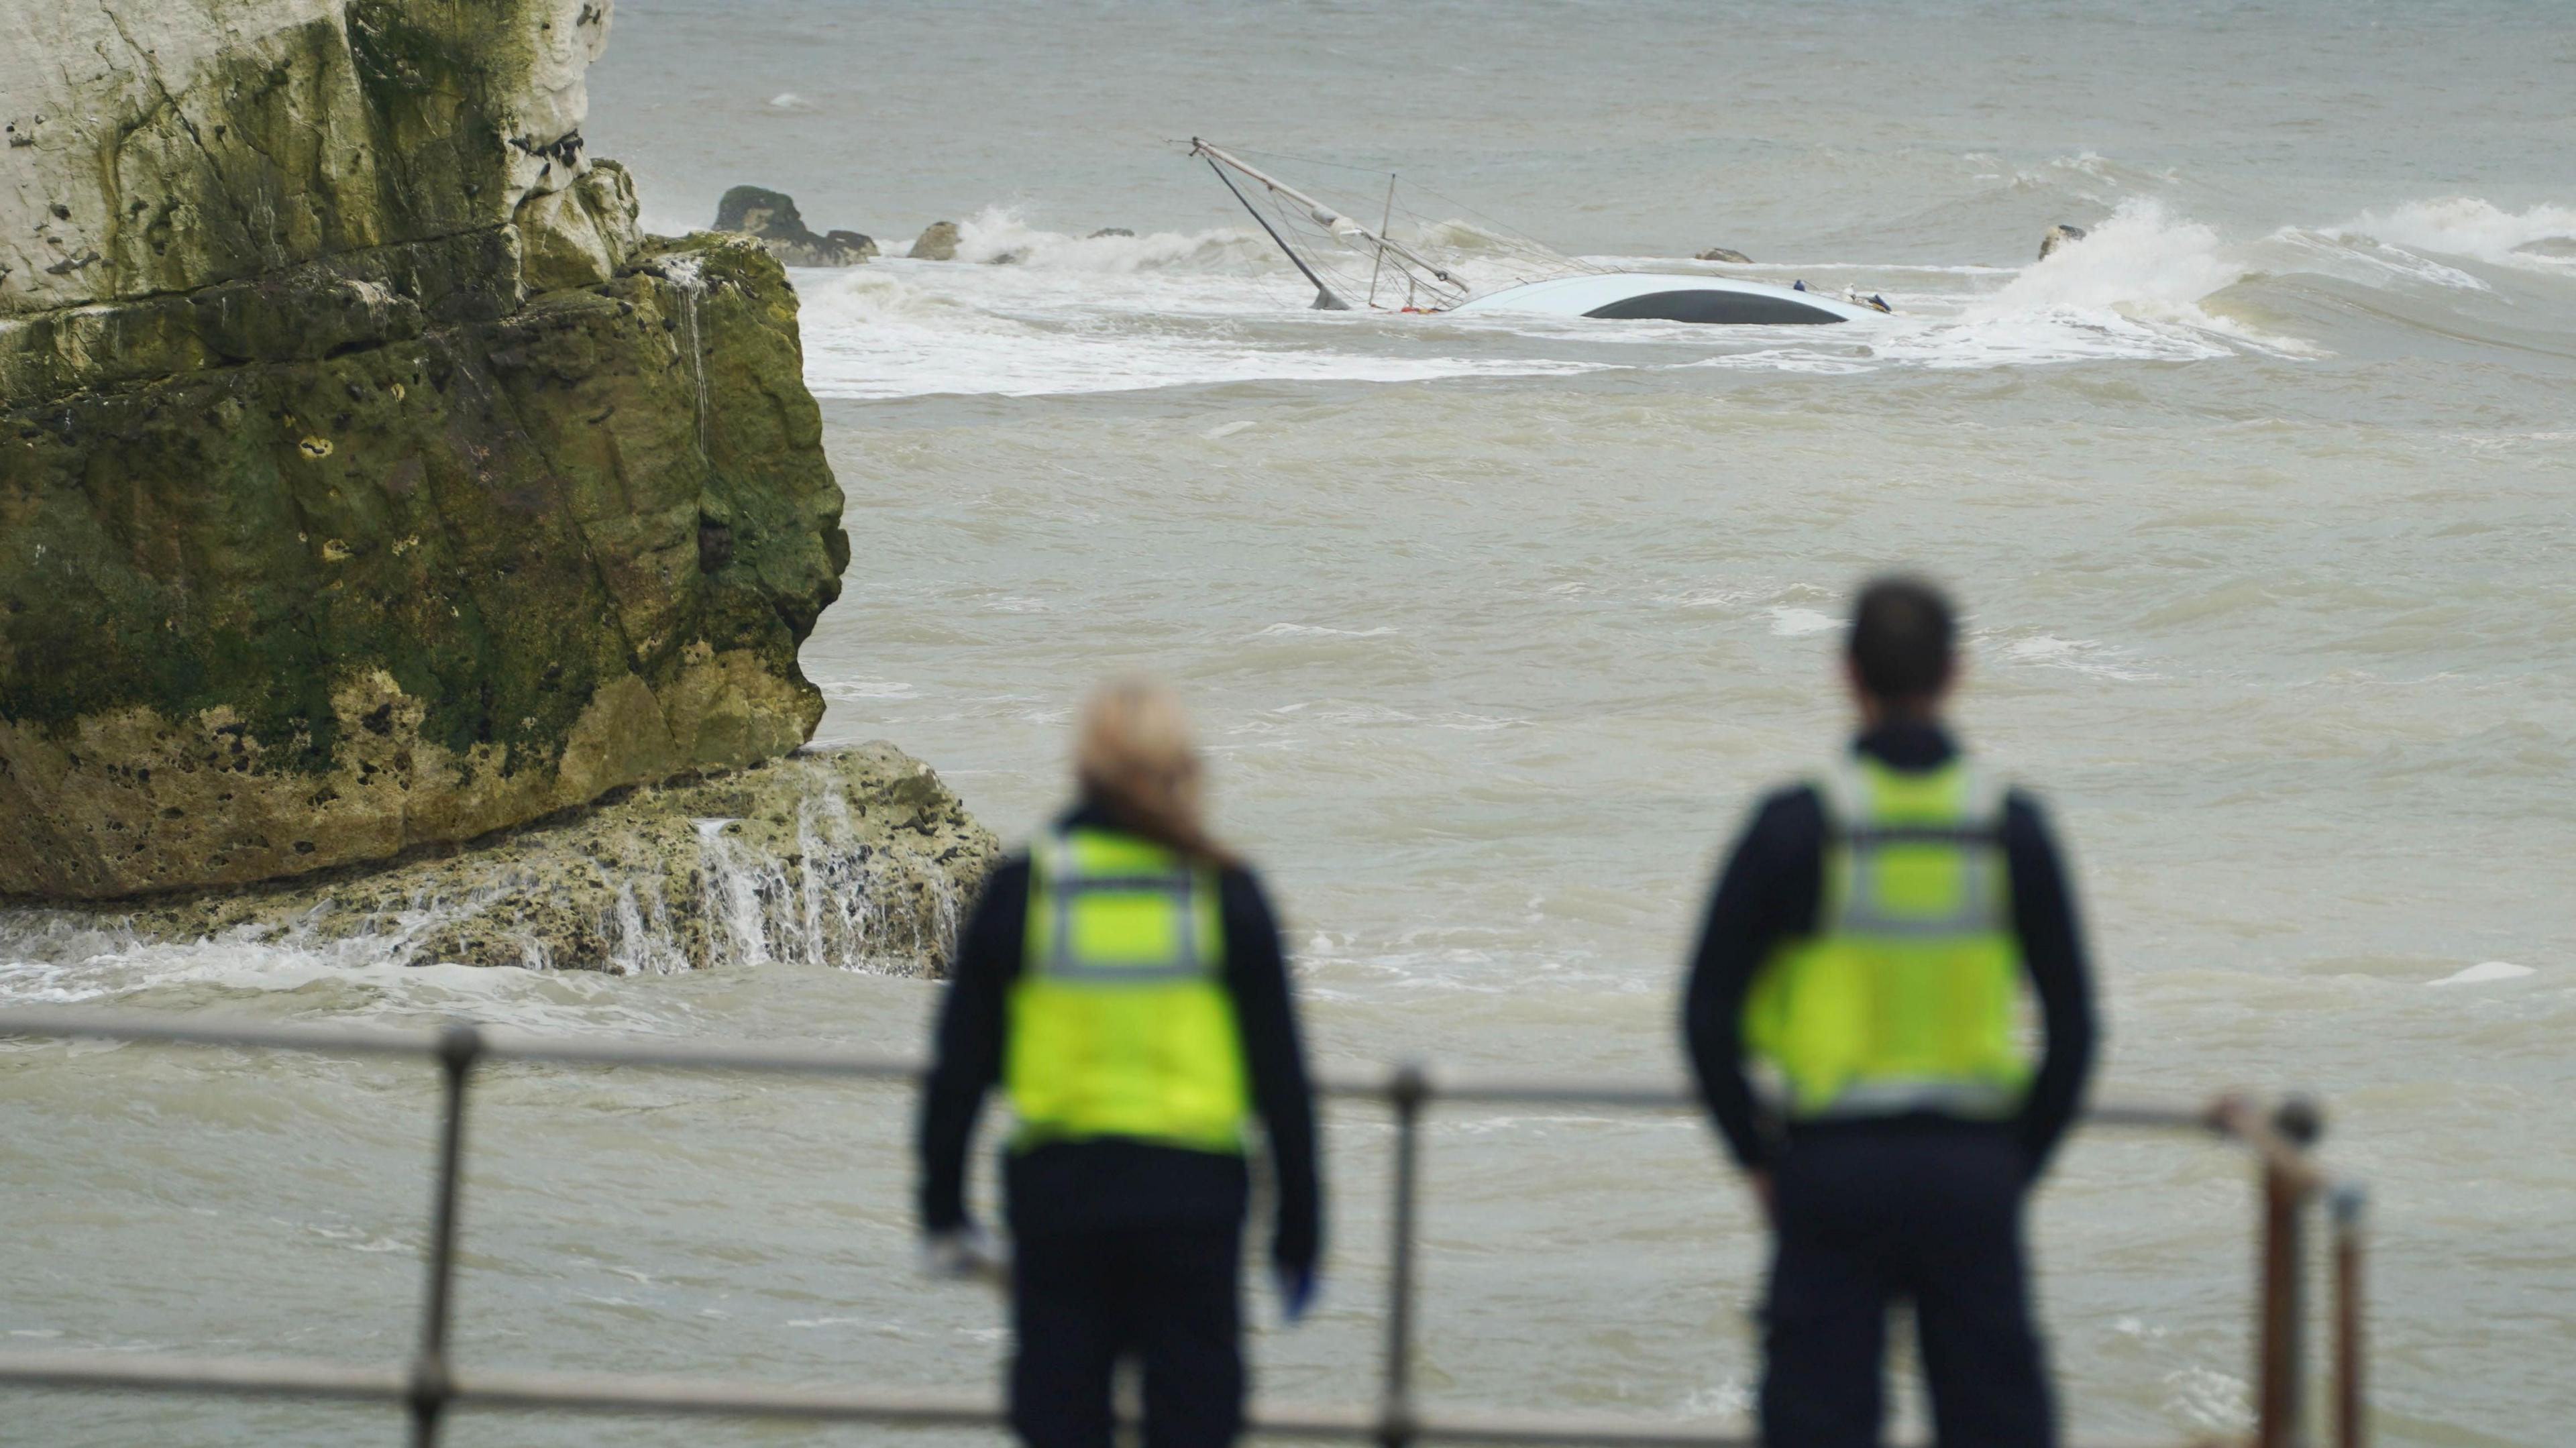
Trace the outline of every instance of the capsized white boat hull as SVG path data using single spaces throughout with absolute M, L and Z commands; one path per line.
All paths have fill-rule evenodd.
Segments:
M 1451 312 L 1507 312 L 1616 319 L 1646 319 L 1734 325 L 1790 325 L 1836 323 L 1879 314 L 1873 309 L 1822 294 L 1766 283 L 1698 274 L 1625 272 L 1566 276 L 1506 288 L 1459 304 Z

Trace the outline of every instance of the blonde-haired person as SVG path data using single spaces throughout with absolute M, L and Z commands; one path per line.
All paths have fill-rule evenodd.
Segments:
M 974 1124 L 988 1087 L 1001 1085 L 1018 1121 L 1003 1156 L 1005 1211 L 1011 1232 L 1015 1353 L 1009 1378 L 1013 1428 L 1032 1448 L 1104 1448 L 1112 1441 L 1111 1376 L 1122 1358 L 1142 1363 L 1146 1437 L 1151 1448 L 1230 1444 L 1240 1430 L 1245 1383 L 1240 1344 L 1240 1242 L 1250 1200 L 1246 1127 L 1258 1115 L 1271 1160 L 1276 1217 L 1270 1255 L 1290 1321 L 1301 1315 L 1314 1289 L 1321 1229 L 1313 1106 L 1278 929 L 1257 878 L 1210 838 L 1202 819 L 1202 769 L 1177 697 L 1154 683 L 1129 679 L 1101 689 L 1082 713 L 1075 761 L 1079 800 L 1034 843 L 996 869 L 959 938 L 919 1118 L 921 1224 L 933 1262 L 960 1268 L 978 1253 L 963 1191 Z

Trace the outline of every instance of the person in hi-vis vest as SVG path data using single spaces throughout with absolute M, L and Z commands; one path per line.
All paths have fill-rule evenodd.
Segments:
M 1852 747 L 1807 782 L 1769 795 L 1741 836 L 1714 890 L 1686 995 L 1685 1041 L 1704 1098 L 1773 1229 L 1774 1252 L 1764 1313 L 1763 1442 L 1771 1448 L 1876 1448 L 1883 1428 L 1883 1353 L 1890 1305 L 1910 1300 L 1941 1448 L 2048 1448 L 2057 1433 L 2041 1344 L 2032 1318 L 2022 1230 L 2024 1200 L 2075 1116 L 2096 1044 L 2089 974 L 2069 886 L 2038 803 L 1958 748 L 1940 718 L 1957 673 L 1953 611 L 1937 589 L 1911 578 L 1871 582 L 1854 605 L 1844 664 L 1862 728 Z M 2036 998 L 2043 1050 L 2026 1045 L 2025 990 Z M 1771 1089 L 1758 1093 L 1747 1077 L 1748 1055 L 1764 1067 Z
M 1268 1150 L 1275 1221 L 1269 1255 L 1290 1321 L 1302 1315 L 1315 1289 L 1321 1230 L 1315 1119 L 1280 936 L 1258 879 L 1207 835 L 1200 816 L 1200 769 L 1178 701 L 1165 688 L 1137 680 L 1109 685 L 1087 704 L 1076 749 L 1079 801 L 1030 846 L 995 869 L 959 938 L 919 1117 L 921 1223 L 934 1269 L 964 1273 L 986 1257 L 963 1190 L 974 1124 L 988 1087 L 1000 1084 L 1016 1118 L 1003 1160 L 1015 1350 L 1009 1378 L 1013 1428 L 1035 1448 L 1105 1448 L 1112 1440 L 1111 1381 L 1121 1359 L 1141 1364 L 1148 1448 L 1229 1444 L 1239 1432 L 1246 1386 L 1240 1346 L 1240 1242 L 1248 1211 L 1253 1117 Z

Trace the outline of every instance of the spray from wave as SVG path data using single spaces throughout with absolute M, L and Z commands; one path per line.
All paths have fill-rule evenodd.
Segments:
M 2368 212 L 2330 230 L 2340 236 L 2441 255 L 2462 256 L 2500 265 L 2576 269 L 2576 208 L 2541 204 L 2521 213 L 2509 212 L 2481 198 L 2453 197 L 2402 204 L 2386 212 Z
M 2204 316 L 2196 304 L 2245 277 L 2246 267 L 2227 255 L 2217 231 L 2206 224 L 2172 217 L 2160 201 L 2135 198 L 2124 202 L 2080 244 L 2064 248 L 2025 269 L 1975 310 L 1988 316 L 2046 311 L 2109 312 L 2197 324 Z
M 1103 230 L 1081 236 L 1032 226 L 1016 208 L 990 205 L 959 225 L 958 262 L 1024 266 L 1032 269 L 1122 275 L 1156 271 L 1200 272 L 1242 275 L 1272 272 L 1286 265 L 1264 237 L 1250 228 L 1223 228 L 1192 232 L 1165 231 L 1139 235 Z
M 2205 223 L 2175 216 L 2160 200 L 2134 197 L 2123 202 L 2082 241 L 2023 268 L 1998 289 L 1962 300 L 1955 315 L 1893 332 L 1873 350 L 1880 360 L 1947 369 L 2095 360 L 2189 361 L 2226 357 L 2244 348 L 2284 356 L 2317 356 L 2317 348 L 2300 340 L 2268 335 L 2212 307 L 2212 299 L 2254 273 L 2248 259 Z

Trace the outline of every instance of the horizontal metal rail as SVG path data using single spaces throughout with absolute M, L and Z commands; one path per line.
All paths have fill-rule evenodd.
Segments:
M 992 1427 L 1007 1421 L 1001 1404 L 990 1396 L 929 1389 L 832 1389 L 718 1379 L 615 1374 L 458 1370 L 449 1382 L 453 1406 L 499 1410 L 547 1410 L 618 1414 L 661 1414 L 924 1427 Z M 294 1398 L 404 1404 L 412 1392 L 411 1374 L 401 1367 L 326 1364 L 300 1360 L 72 1352 L 0 1353 L 0 1383 L 31 1387 Z M 1601 1444 L 1627 1448 L 1759 1448 L 1753 1437 L 1697 1425 L 1538 1412 L 1436 1411 L 1414 1418 L 1415 1435 L 1423 1440 L 1467 1444 Z M 1376 1436 L 1382 1425 L 1374 1411 L 1311 1405 L 1255 1403 L 1246 1430 L 1252 1435 L 1296 1439 L 1350 1439 Z M 2128 1448 L 2121 1440 L 2093 1440 L 2087 1448 Z
M 0 1037 L 83 1039 L 297 1051 L 331 1055 L 437 1058 L 453 1027 L 369 1027 L 176 1018 L 138 1011 L 40 1007 L 0 1010 Z M 688 1071 L 734 1071 L 916 1081 L 927 1067 L 919 1058 L 818 1047 L 786 1047 L 748 1042 L 685 1042 L 651 1038 L 544 1035 L 509 1028 L 476 1026 L 479 1061 L 609 1066 Z M 1593 1106 L 1648 1111 L 1698 1111 L 1701 1097 L 1680 1077 L 1562 1078 L 1398 1066 L 1385 1068 L 1328 1068 L 1316 1073 L 1315 1089 L 1326 1097 L 1390 1101 L 1403 1091 L 1419 1090 L 1424 1100 L 1464 1104 Z M 2096 1103 L 2085 1112 L 2088 1124 L 2101 1127 L 2228 1132 L 2233 1128 L 2217 1114 L 2240 1104 L 2226 1098 L 2214 1106 L 2135 1100 Z
M 901 1389 L 831 1389 L 684 1377 L 498 1371 L 458 1367 L 448 1356 L 448 1307 L 453 1280 L 466 1099 L 476 1067 L 495 1062 L 780 1073 L 891 1081 L 918 1079 L 923 1063 L 893 1054 L 755 1044 L 554 1036 L 462 1023 L 430 1028 L 364 1027 L 177 1017 L 125 1010 L 26 1008 L 0 1012 L 0 1036 L 100 1040 L 420 1059 L 443 1067 L 444 1090 L 422 1347 L 409 1366 L 113 1353 L 0 1351 L 0 1385 L 383 1402 L 410 1410 L 416 1444 L 431 1445 L 451 1408 L 701 1415 L 918 1426 L 1001 1427 L 1008 1418 L 990 1396 Z M 1585 1106 L 1648 1112 L 1696 1112 L 1700 1098 L 1680 1078 L 1554 1079 L 1404 1066 L 1322 1072 L 1319 1092 L 1392 1105 L 1398 1134 L 1382 1399 L 1371 1409 L 1258 1404 L 1249 1431 L 1276 1438 L 1517 1445 L 1585 1443 L 1631 1448 L 1753 1448 L 1753 1439 L 1712 1425 L 1510 1411 L 1425 1410 L 1412 1401 L 1415 1200 L 1420 1119 L 1428 1104 Z M 2241 1097 L 2199 1107 L 2144 1101 L 2096 1103 L 2086 1115 L 2093 1126 L 2208 1133 L 2240 1141 L 2263 1163 L 2271 1226 L 2265 1242 L 2260 1391 L 2263 1444 L 2298 1442 L 2298 1293 L 2283 1264 L 2295 1260 L 2297 1209 L 2327 1184 L 2305 1154 L 2318 1122 L 2304 1104 L 2270 1112 Z M 2360 1445 L 2358 1199 L 2337 1213 L 2337 1424 L 2340 1444 Z

